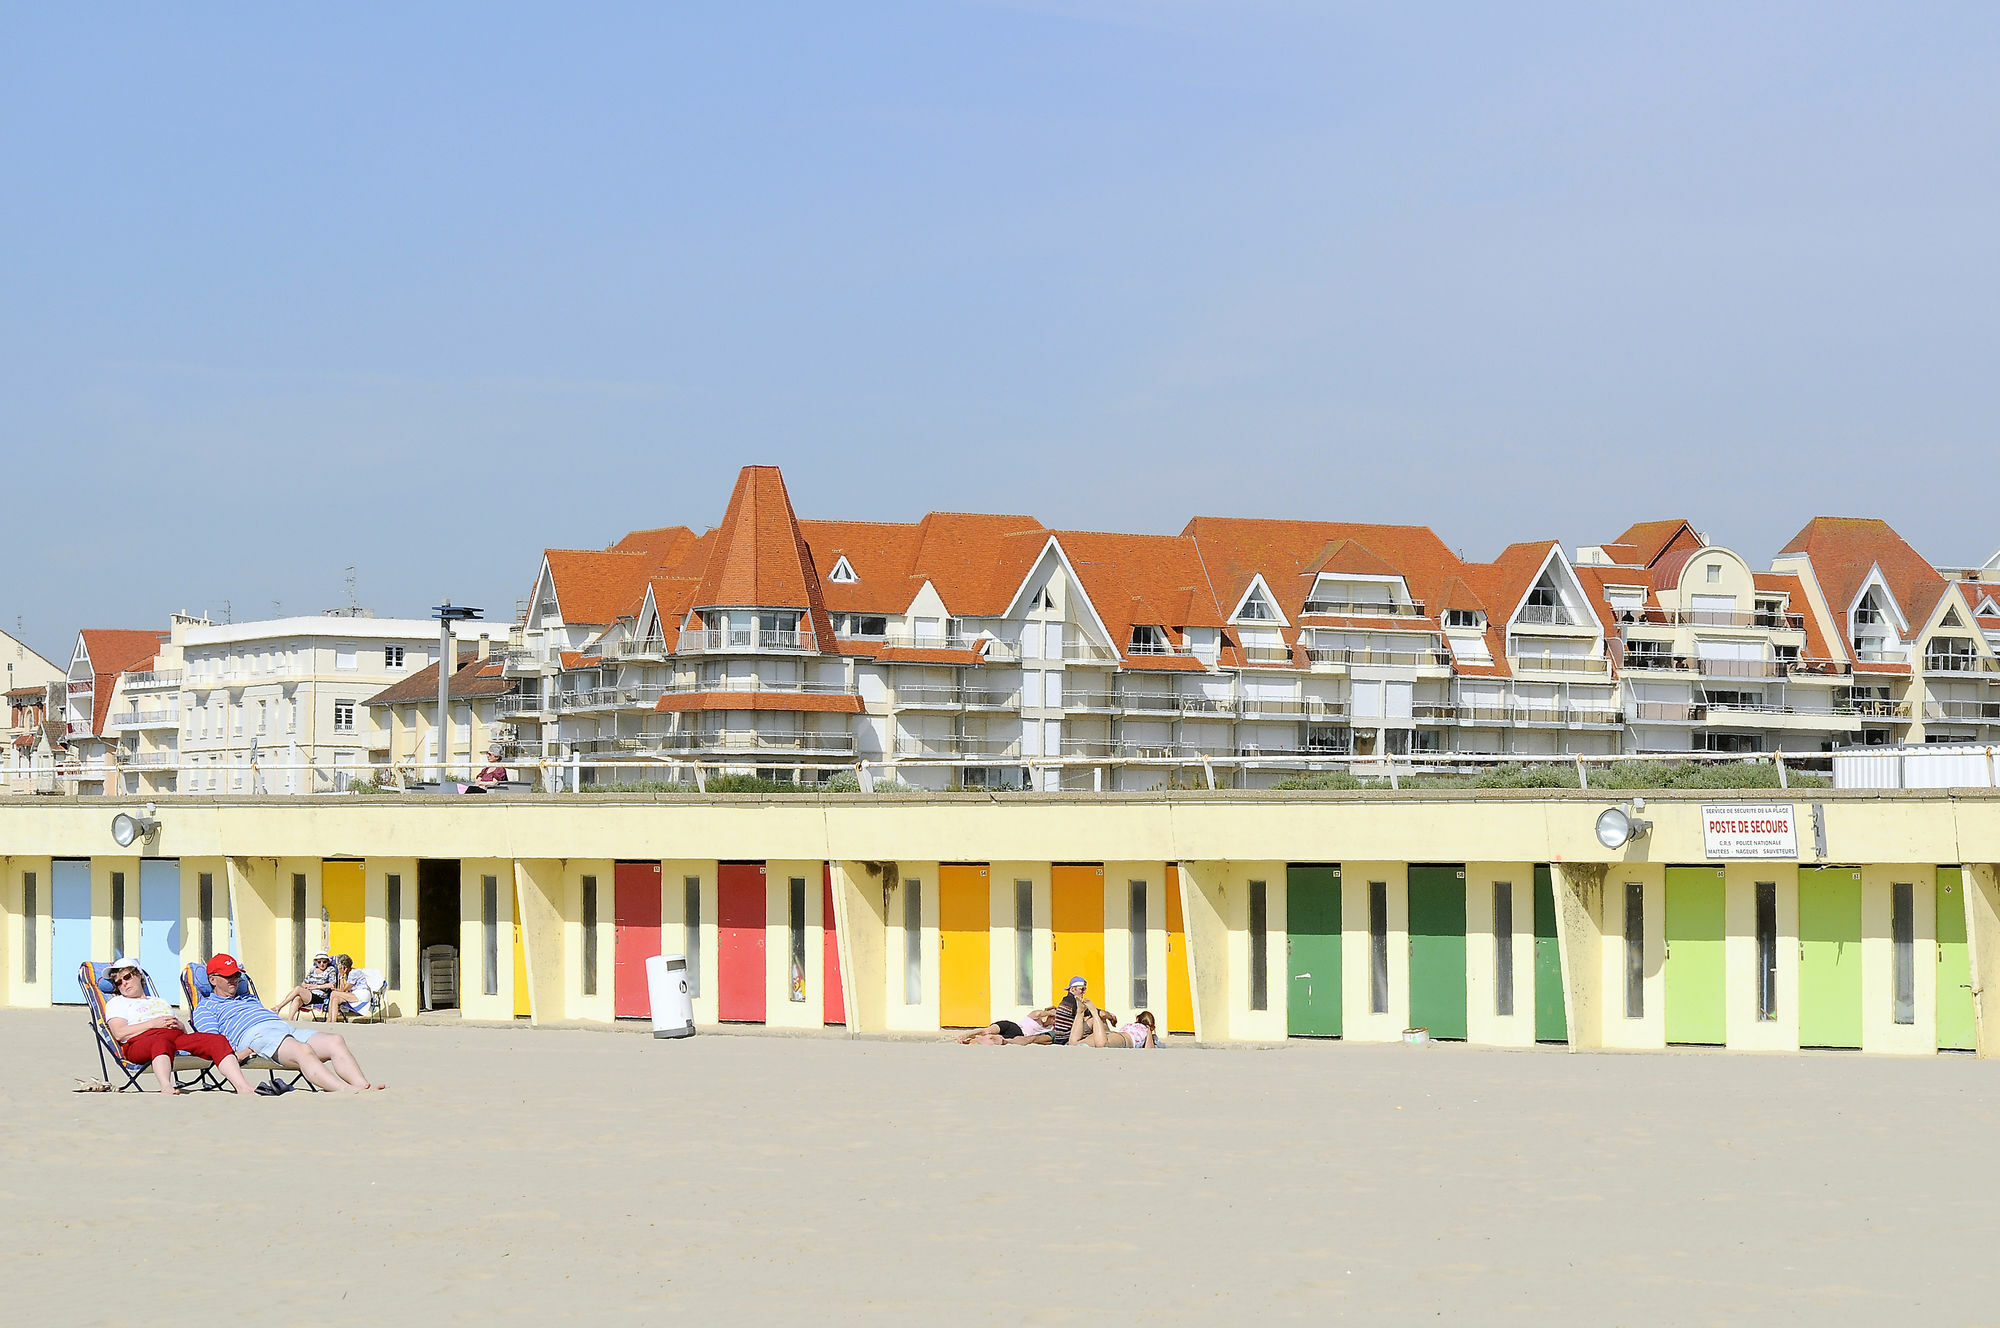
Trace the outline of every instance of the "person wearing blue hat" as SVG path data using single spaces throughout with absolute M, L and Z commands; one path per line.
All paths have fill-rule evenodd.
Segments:
M 1077 1039 L 1079 1015 L 1095 1012 L 1086 996 L 1087 983 L 1085 978 L 1079 975 L 1072 977 L 1068 985 L 1067 993 L 1055 1008 L 1048 1029 L 1052 1045 L 1068 1045 Z M 1082 1031 L 1088 1031 L 1087 1018 L 1082 1025 Z

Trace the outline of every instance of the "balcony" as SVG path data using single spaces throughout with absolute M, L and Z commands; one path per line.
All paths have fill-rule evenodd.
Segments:
M 1065 690 L 1062 696 L 1062 709 L 1074 713 L 1110 713 L 1120 709 L 1120 700 L 1109 692 L 1090 692 Z
M 1514 669 L 1527 671 L 1600 674 L 1609 672 L 1609 660 L 1601 657 L 1556 655 L 1552 654 L 1518 655 L 1509 656 L 1509 661 Z
M 1313 665 L 1364 665 L 1418 668 L 1450 668 L 1453 658 L 1448 651 L 1436 649 L 1412 651 L 1397 651 L 1335 647 L 1309 647 L 1306 654 Z
M 557 712 L 565 714 L 612 710 L 651 709 L 660 698 L 670 690 L 668 686 L 660 684 L 638 684 L 618 687 L 588 689 L 559 693 L 556 699 Z
M 180 713 L 177 707 L 147 711 L 133 710 L 110 717 L 108 728 L 124 730 L 175 728 L 179 725 Z
M 1810 679 L 1814 677 L 1844 677 L 1852 673 L 1851 665 L 1846 661 L 1811 657 L 1791 657 L 1780 661 L 1786 665 L 1789 676 L 1798 679 Z
M 1246 664 L 1289 664 L 1293 662 L 1293 651 L 1287 646 L 1240 646 L 1241 652 Z
M 898 758 L 933 759 L 1018 759 L 1022 753 L 1019 739 L 999 739 L 983 737 L 952 735 L 921 737 L 898 735 L 895 741 L 895 754 Z
M 1697 658 L 1696 662 L 1700 673 L 1708 677 L 1746 677 L 1769 678 L 1785 677 L 1789 674 L 1788 661 L 1772 659 L 1729 659 Z
M 1933 673 L 2000 673 L 2000 660 L 1969 654 L 1947 654 L 1927 654 L 1924 659 L 1925 671 Z
M 1630 712 L 1634 722 L 1699 722 L 1705 718 L 1707 706 L 1688 703 L 1637 701 L 1632 703 Z
M 1021 658 L 1019 645 L 988 636 L 923 636 L 908 634 L 839 634 L 837 641 L 886 649 L 981 651 L 987 662 L 1013 662 Z
M 1522 606 L 1513 619 L 1515 624 L 1572 627 L 1579 626 L 1575 615 L 1564 605 L 1526 604 Z
M 855 739 L 851 733 L 768 733 L 753 731 L 726 730 L 722 731 L 660 735 L 658 749 L 666 752 L 706 754 L 768 753 L 777 754 L 824 754 L 847 755 L 855 751 Z
M 655 638 L 642 641 L 631 641 L 600 644 L 592 654 L 607 663 L 620 662 L 662 662 L 668 657 L 663 641 Z
M 1865 697 L 1846 700 L 1835 706 L 1837 712 L 1878 719 L 1907 720 L 1913 715 L 1912 707 L 1909 702 Z
M 816 653 L 818 649 L 815 634 L 808 630 L 766 628 L 759 625 L 725 628 L 704 628 L 682 632 L 676 652 L 682 655 L 728 653 Z
M 1650 652 L 1636 653 L 1628 650 L 1622 657 L 1619 666 L 1621 672 L 1655 672 L 1692 673 L 1696 672 L 1693 662 L 1684 656 Z
M 1070 663 L 1101 665 L 1116 665 L 1119 661 L 1119 653 L 1109 647 L 1086 641 L 1076 640 L 1066 640 L 1062 645 L 1061 659 Z
M 1801 632 L 1805 630 L 1804 614 L 1769 610 L 1747 612 L 1712 610 L 1670 609 L 1649 607 L 1617 609 L 1614 617 L 1621 628 L 1632 626 L 1685 626 L 1738 628 Z
M 127 672 L 122 677 L 122 685 L 127 692 L 145 690 L 178 689 L 184 677 L 183 670 L 155 670 L 150 671 Z
M 1978 722 L 1988 724 L 2000 724 L 2000 702 L 1988 701 L 1943 700 L 1927 702 L 1926 707 L 1926 718 L 1934 720 L 1948 720 Z
M 117 757 L 120 767 L 127 770 L 141 770 L 162 769 L 176 767 L 178 760 L 178 753 L 174 751 L 164 751 L 138 752 L 130 753 L 118 752 Z
M 1424 603 L 1416 601 L 1402 602 L 1355 601 L 1308 597 L 1301 612 L 1306 615 L 1328 615 L 1358 617 L 1427 617 Z
M 495 707 L 496 718 L 504 719 L 550 713 L 538 691 L 531 693 L 514 693 L 498 697 Z

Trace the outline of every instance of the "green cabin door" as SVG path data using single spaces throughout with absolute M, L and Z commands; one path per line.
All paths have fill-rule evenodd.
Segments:
M 1287 895 L 1288 1033 L 1292 1036 L 1338 1037 L 1342 1034 L 1341 879 L 1339 867 L 1294 865 L 1287 870 Z
M 1534 867 L 1534 898 L 1533 909 L 1534 943 L 1535 1036 L 1538 1042 L 1566 1043 L 1568 1039 L 1566 1013 L 1551 871 L 1545 863 Z
M 1665 874 L 1665 1030 L 1668 1043 L 1721 1045 L 1726 1042 L 1725 963 L 1725 879 L 1721 869 L 1702 867 L 1668 867 Z
M 1849 867 L 1800 868 L 1798 879 L 1800 955 L 1799 988 L 1799 1035 L 1801 1047 L 1858 1048 L 1861 1043 L 1862 1016 L 1861 939 L 1861 872 Z
M 1937 1040 L 1940 1050 L 1976 1050 L 1974 1014 L 1966 937 L 1963 867 L 1938 867 L 1936 877 L 1937 987 Z
M 1462 865 L 1410 865 L 1408 879 L 1409 1017 L 1413 1026 L 1427 1028 L 1433 1038 L 1465 1039 L 1467 1029 L 1466 936 L 1466 882 Z

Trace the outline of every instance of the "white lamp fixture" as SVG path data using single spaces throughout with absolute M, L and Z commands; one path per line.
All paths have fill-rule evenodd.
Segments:
M 159 823 L 155 816 L 155 804 L 147 803 L 142 816 L 135 817 L 128 813 L 121 812 L 114 816 L 111 826 L 112 838 L 121 847 L 128 847 L 138 840 L 151 838 L 158 831 Z
M 1653 826 L 1651 822 L 1630 815 L 1625 809 L 1613 807 L 1602 811 L 1596 821 L 1595 830 L 1598 840 L 1606 849 L 1615 850 L 1648 834 Z

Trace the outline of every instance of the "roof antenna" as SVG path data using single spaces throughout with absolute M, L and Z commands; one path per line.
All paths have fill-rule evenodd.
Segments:
M 225 598 L 224 605 L 224 610 L 225 624 L 229 624 L 233 623 L 233 619 L 231 601 Z
M 358 600 L 355 589 L 356 581 L 356 565 L 348 564 L 345 569 L 346 573 L 346 584 L 350 609 L 359 609 Z

